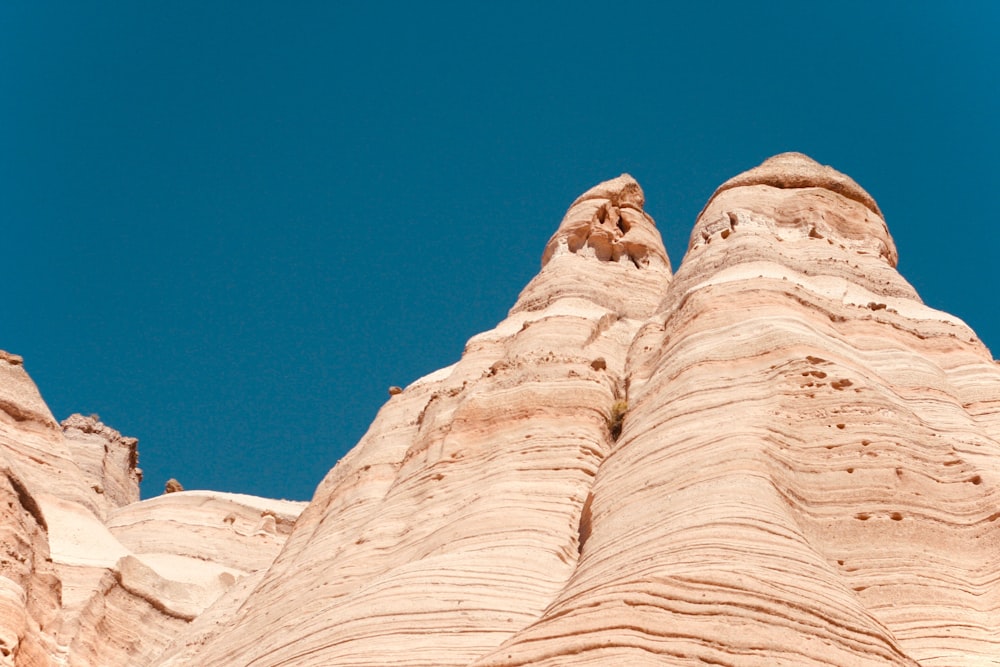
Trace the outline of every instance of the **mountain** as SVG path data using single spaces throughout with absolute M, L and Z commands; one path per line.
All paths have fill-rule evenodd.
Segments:
M 459 361 L 392 394 L 361 441 L 326 476 L 307 505 L 210 492 L 180 491 L 138 503 L 134 442 L 92 418 L 75 416 L 58 425 L 15 355 L 0 357 L 0 431 L 7 554 L 0 571 L 0 664 L 169 666 L 470 665 L 987 665 L 1000 653 L 1000 367 L 963 321 L 926 306 L 896 269 L 897 251 L 876 201 L 850 178 L 801 154 L 785 153 L 720 185 L 698 217 L 684 262 L 673 272 L 639 184 L 627 174 L 601 184 L 577 198 L 543 252 L 541 269 L 497 328 L 472 337 Z

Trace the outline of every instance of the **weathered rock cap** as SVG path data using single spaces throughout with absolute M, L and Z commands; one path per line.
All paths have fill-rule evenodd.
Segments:
M 595 199 L 605 199 L 610 201 L 612 205 L 619 207 L 629 207 L 642 211 L 645 203 L 644 194 L 638 182 L 630 174 L 624 173 L 617 177 L 603 182 L 586 191 L 577 198 L 570 207 L 571 209 L 584 201 Z
M 644 210 L 644 194 L 638 182 L 630 174 L 623 174 L 588 189 L 573 202 L 556 232 L 550 239 L 543 254 L 542 267 L 554 256 L 566 252 L 595 258 L 601 261 L 632 263 L 636 268 L 669 268 L 669 260 L 653 219 Z
M 885 220 L 875 200 L 864 189 L 848 176 L 829 166 L 822 165 L 804 154 L 795 152 L 786 152 L 771 157 L 758 166 L 742 173 L 728 180 L 718 187 L 706 204 L 705 209 L 721 192 L 738 187 L 756 185 L 766 185 L 783 189 L 796 188 L 823 188 L 860 203 Z

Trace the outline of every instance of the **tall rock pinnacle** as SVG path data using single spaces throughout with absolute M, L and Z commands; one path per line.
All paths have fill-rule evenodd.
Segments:
M 980 664 L 998 652 L 1000 596 L 994 554 L 1000 543 L 1000 373 L 987 352 L 963 322 L 922 305 L 894 267 L 896 252 L 875 203 L 847 178 L 802 156 L 786 154 L 731 180 L 717 191 L 696 222 L 690 246 L 660 310 L 633 341 L 627 371 L 629 411 L 619 440 L 594 477 L 589 535 L 573 576 L 540 620 L 476 664 L 484 665 L 697 664 L 773 665 Z
M 575 297 L 599 304 L 622 315 L 646 318 L 652 313 L 656 305 L 648 299 L 649 294 L 665 292 L 670 280 L 670 263 L 653 219 L 644 210 L 644 194 L 638 183 L 630 175 L 625 174 L 589 189 L 573 203 L 556 231 L 547 244 L 542 257 L 542 271 L 523 291 L 512 312 L 542 308 L 556 300 Z
M 1000 367 L 963 321 L 926 306 L 896 269 L 897 251 L 876 201 L 850 178 L 801 154 L 785 153 L 723 183 L 702 210 L 675 275 L 637 182 L 626 174 L 591 188 L 573 203 L 543 252 L 542 267 L 498 327 L 470 339 L 460 360 L 392 394 L 361 441 L 330 471 L 288 534 L 296 509 L 187 491 L 138 503 L 128 501 L 134 460 L 96 456 L 88 438 L 68 446 L 24 373 L 9 368 L 0 429 L 6 464 L 7 534 L 30 558 L 9 563 L 0 580 L 0 650 L 24 651 L 23 665 L 104 665 L 174 667 L 382 666 L 787 665 L 994 665 L 1000 643 Z M 99 533 L 99 559 L 74 550 L 67 516 Z M 114 503 L 84 498 L 88 479 L 115 484 Z M 173 560 L 184 553 L 212 576 L 180 576 Z M 249 508 L 266 507 L 254 532 L 232 531 Z M 53 470 L 71 480 L 60 494 L 44 487 Z M 130 609 L 141 612 L 143 624 L 125 624 Z
M 579 556 L 590 486 L 618 431 L 625 398 L 625 366 L 628 349 L 640 326 L 656 311 L 670 280 L 669 262 L 652 219 L 642 211 L 642 191 L 632 177 L 624 176 L 597 186 L 573 204 L 545 252 L 542 272 L 526 287 L 508 317 L 494 329 L 471 338 L 460 361 L 412 384 L 385 404 L 363 440 L 328 474 L 270 572 L 225 628 L 212 627 L 196 647 L 182 650 L 161 665 L 306 664 L 383 665 L 401 664 L 468 665 L 537 620 L 573 574 Z M 277 633 L 273 626 L 276 615 L 292 621 Z M 308 583 L 302 570 L 315 573 L 323 583 Z M 234 643 L 236 635 L 255 640 Z

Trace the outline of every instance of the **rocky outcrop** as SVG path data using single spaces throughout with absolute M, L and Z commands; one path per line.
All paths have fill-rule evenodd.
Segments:
M 198 640 L 205 645 L 156 665 L 304 664 L 468 664 L 537 620 L 574 572 L 579 555 L 581 526 L 593 478 L 613 443 L 608 424 L 614 403 L 624 395 L 626 352 L 640 325 L 655 312 L 670 282 L 670 270 L 656 228 L 642 209 L 642 192 L 627 175 L 598 187 L 574 205 L 552 240 L 543 269 L 501 325 L 470 340 L 459 363 L 423 379 L 390 398 L 363 440 L 323 481 L 275 564 L 231 619 Z M 616 218 L 632 225 L 624 231 L 608 221 Z
M 140 471 L 137 467 L 137 442 L 91 417 L 72 415 L 58 426 L 17 356 L 0 352 L 0 543 L 0 664 L 21 667 L 145 666 L 158 656 L 219 598 L 236 599 L 247 590 L 244 579 L 259 577 L 279 551 L 304 504 L 222 493 L 185 492 L 139 502 Z
M 57 651 L 50 631 L 58 620 L 60 582 L 54 574 L 45 534 L 46 521 L 39 507 L 15 472 L 6 461 L 0 473 L 0 593 L 0 665 L 40 667 L 50 664 L 50 659 Z
M 23 368 L 23 357 L 0 350 L 0 411 L 7 419 L 17 422 L 31 422 L 35 425 L 48 429 L 56 429 L 56 421 L 41 397 L 36 386 Z
M 101 502 L 86 485 L 116 479 L 114 499 L 127 499 L 127 456 L 98 457 L 88 441 L 69 446 L 18 363 L 8 361 L 6 399 L 16 407 L 0 412 L 0 446 L 9 465 L 5 543 L 17 545 L 0 578 L 0 652 L 14 664 L 205 666 L 522 665 L 987 665 L 1000 653 L 1000 367 L 964 322 L 926 306 L 896 269 L 898 253 L 876 202 L 853 180 L 800 154 L 782 154 L 722 184 L 699 215 L 677 274 L 673 273 L 638 184 L 627 174 L 594 187 L 576 200 L 543 252 L 542 267 L 501 324 L 469 341 L 460 361 L 391 394 L 364 438 L 323 480 L 308 507 L 244 496 L 183 491 L 140 502 Z M 61 488 L 34 484 L 55 474 L 83 480 Z
M 53 556 L 63 581 L 77 585 L 63 594 L 64 622 L 59 639 L 69 647 L 70 665 L 130 666 L 151 664 L 178 636 L 186 636 L 190 624 L 218 600 L 243 590 L 239 583 L 264 571 L 282 546 L 304 504 L 222 492 L 190 491 L 173 493 L 126 505 L 111 513 L 104 525 L 83 525 L 89 518 L 71 514 L 66 508 L 48 507 L 49 514 L 59 519 L 50 529 L 50 541 L 58 551 Z
M 366 437 L 327 477 L 275 563 L 241 608 L 197 650 L 164 665 L 491 665 L 723 664 L 926 665 L 985 664 L 998 652 L 1000 594 L 994 556 L 1000 535 L 999 372 L 987 350 L 961 321 L 925 306 L 896 270 L 897 252 L 875 201 L 852 180 L 799 154 L 785 154 L 725 183 L 696 221 L 688 254 L 674 278 L 637 184 L 627 175 L 598 186 L 576 201 L 544 252 L 542 272 L 526 288 L 505 322 L 470 341 L 460 362 L 413 384 L 385 405 Z M 335 579 L 304 587 L 299 577 L 310 572 L 336 572 Z
M 721 187 L 697 220 L 689 249 L 660 312 L 633 342 L 627 366 L 629 411 L 618 443 L 595 477 L 589 536 L 574 575 L 540 619 L 475 664 L 482 665 L 669 664 L 984 665 L 1000 651 L 1000 590 L 994 556 L 1000 535 L 1000 453 L 997 424 L 1000 375 L 987 350 L 961 321 L 923 305 L 894 268 L 896 253 L 881 216 L 862 191 L 827 188 L 848 181 L 798 155 L 783 155 Z
M 138 460 L 137 439 L 122 436 L 118 431 L 103 424 L 96 415 L 88 416 L 73 414 L 60 424 L 71 455 L 80 468 L 94 497 L 94 502 L 100 508 L 102 519 L 110 511 L 138 501 L 140 496 L 139 487 L 143 473 L 137 466 Z

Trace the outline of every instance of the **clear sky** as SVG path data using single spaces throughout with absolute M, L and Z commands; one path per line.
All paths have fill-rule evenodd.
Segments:
M 851 175 L 878 200 L 900 249 L 900 269 L 929 304 L 963 317 L 996 354 L 1000 349 L 997 272 L 1000 225 L 990 202 L 1000 191 L 1000 2 L 885 2 L 503 3 L 51 2 L 0 2 L 0 286 L 0 348 L 19 354 L 57 418 L 96 411 L 108 425 L 139 438 L 144 498 L 158 494 L 171 475 L 190 488 L 208 488 L 306 500 L 327 470 L 361 437 L 393 385 L 404 385 L 459 358 L 467 338 L 497 324 L 538 269 L 541 251 L 572 199 L 595 183 L 628 171 L 641 182 L 676 269 L 698 210 L 719 183 L 777 153 L 796 149 Z

